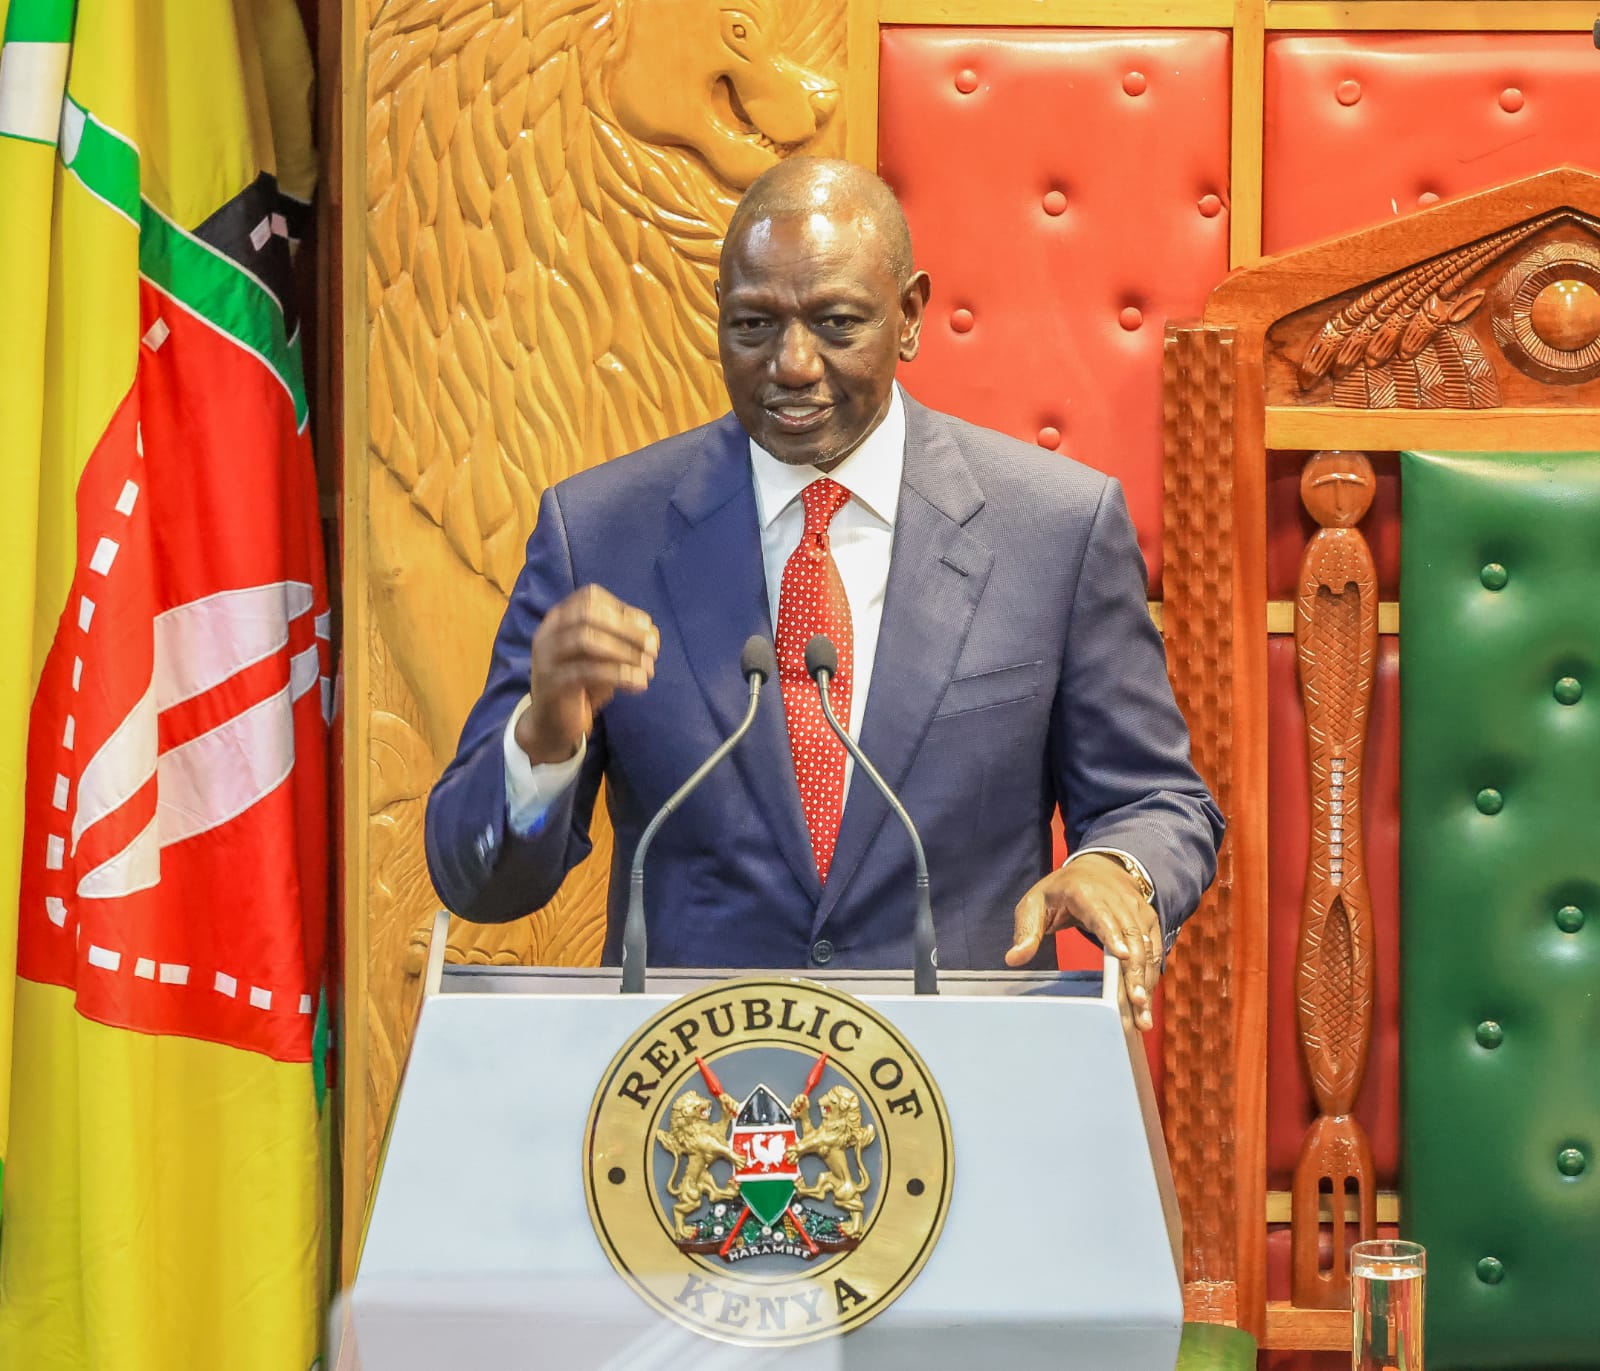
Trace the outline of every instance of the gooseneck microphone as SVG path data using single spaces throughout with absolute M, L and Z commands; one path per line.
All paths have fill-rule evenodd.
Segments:
M 755 719 L 762 685 L 778 671 L 773 644 L 759 635 L 753 635 L 744 643 L 739 667 L 749 686 L 748 707 L 739 725 L 659 808 L 638 840 L 630 871 L 629 900 L 625 919 L 622 948 L 622 993 L 643 993 L 647 960 L 647 938 L 644 907 L 644 860 L 658 830 L 719 763 L 724 760 L 751 727 Z
M 827 722 L 861 770 L 874 784 L 903 825 L 911 841 L 915 863 L 917 903 L 913 934 L 913 965 L 915 994 L 938 994 L 935 932 L 931 908 L 929 878 L 924 848 L 914 823 L 901 802 L 835 716 L 829 696 L 829 682 L 837 674 L 838 656 L 836 646 L 825 634 L 810 638 L 805 651 L 805 666 L 818 687 L 822 709 Z

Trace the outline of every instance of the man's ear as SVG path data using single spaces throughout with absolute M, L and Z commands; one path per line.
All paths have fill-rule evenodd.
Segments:
M 903 288 L 900 303 L 903 320 L 899 352 L 900 360 L 907 362 L 914 360 L 920 348 L 920 334 L 927 304 L 931 294 L 931 282 L 927 271 L 916 271 Z

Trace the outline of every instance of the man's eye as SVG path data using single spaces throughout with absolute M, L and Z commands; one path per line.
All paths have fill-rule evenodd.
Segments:
M 847 315 L 833 315 L 826 317 L 823 321 L 825 327 L 835 331 L 843 331 L 856 327 L 860 322 L 856 317 Z

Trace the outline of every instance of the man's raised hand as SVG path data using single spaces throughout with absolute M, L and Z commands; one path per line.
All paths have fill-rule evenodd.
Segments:
M 661 637 L 648 613 L 626 604 L 600 586 L 591 584 L 574 591 L 546 614 L 534 636 L 531 653 L 529 686 L 531 705 L 518 720 L 515 740 L 534 765 L 569 761 L 592 728 L 595 716 L 617 692 L 636 693 L 645 689 L 653 675 Z

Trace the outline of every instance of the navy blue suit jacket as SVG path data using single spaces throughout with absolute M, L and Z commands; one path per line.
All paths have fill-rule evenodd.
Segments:
M 1223 820 L 1189 761 L 1188 733 L 1168 687 L 1162 643 L 1147 614 L 1145 572 L 1119 485 L 1087 467 L 906 400 L 906 459 L 880 633 L 860 742 L 918 823 L 928 853 L 941 967 L 997 968 L 1012 940 L 1014 904 L 1051 865 L 1051 812 L 1061 805 L 1071 847 L 1112 846 L 1137 855 L 1151 874 L 1168 940 L 1211 881 Z M 733 415 L 571 477 L 545 492 L 525 563 L 497 636 L 486 686 L 428 803 L 425 846 L 432 878 L 447 907 L 472 921 L 508 921 L 542 906 L 590 849 L 587 828 L 602 777 L 616 835 L 604 959 L 618 961 L 630 858 L 648 818 L 741 717 L 748 695 L 737 664 L 746 637 L 772 634 L 746 434 Z M 853 774 L 827 886 L 819 885 L 799 802 L 779 690 L 766 689 L 752 733 L 660 831 L 647 863 L 646 906 L 652 965 L 806 967 L 820 941 L 836 966 L 907 966 L 915 901 L 907 836 L 862 774 Z M 538 833 L 522 838 L 507 826 L 502 730 L 528 683 L 530 643 L 544 613 L 578 586 L 594 582 L 649 613 L 662 632 L 655 678 L 643 694 L 617 697 L 600 713 L 578 782 L 554 805 Z

